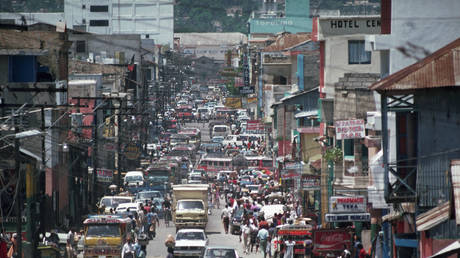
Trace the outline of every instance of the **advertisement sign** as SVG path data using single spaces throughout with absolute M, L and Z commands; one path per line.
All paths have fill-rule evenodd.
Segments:
M 235 97 L 227 97 L 225 100 L 225 106 L 231 108 L 238 109 L 242 107 L 242 105 L 241 98 Z
M 351 139 L 364 138 L 365 136 L 365 123 L 363 119 L 353 119 L 355 120 L 351 120 L 337 121 L 335 123 L 336 135 L 336 139 L 338 140 L 347 139 Z
M 263 123 L 259 120 L 248 120 L 247 123 L 246 128 L 246 132 L 249 134 L 264 134 L 265 132 L 265 127 Z
M 351 244 L 351 235 L 347 231 L 341 230 L 316 230 L 313 235 L 313 244 L 314 248 L 313 251 L 316 252 L 342 251 L 345 244 L 348 248 Z
M 363 196 L 332 196 L 330 197 L 329 208 L 329 212 L 332 213 L 359 213 L 366 212 L 367 205 L 366 198 Z
M 140 155 L 140 149 L 138 145 L 134 143 L 129 143 L 126 147 L 124 153 L 125 157 L 130 160 L 137 160 Z
M 285 167 L 281 171 L 281 177 L 285 179 L 290 178 L 300 178 L 302 171 L 302 165 L 301 163 L 289 162 L 290 163 L 286 163 Z
M 97 176 L 97 181 L 100 182 L 107 183 L 111 183 L 113 179 L 113 172 L 112 170 L 104 169 L 98 169 L 96 170 Z
M 381 19 L 379 16 L 371 17 L 367 17 L 321 17 L 319 20 L 319 26 L 318 31 L 320 35 L 320 39 L 330 36 L 346 35 L 359 34 L 381 34 Z
M 364 221 L 370 221 L 370 213 L 350 213 L 346 214 L 342 213 L 343 214 L 326 214 L 325 217 L 326 222 L 345 222 Z
M 254 87 L 248 86 L 242 86 L 244 87 L 239 87 L 239 90 L 240 94 L 253 94 L 255 92 Z
M 303 175 L 302 178 L 302 189 L 305 190 L 320 190 L 320 176 L 314 175 Z

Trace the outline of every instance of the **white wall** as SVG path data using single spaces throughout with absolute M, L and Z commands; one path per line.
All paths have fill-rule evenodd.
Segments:
M 339 78 L 343 77 L 345 73 L 380 73 L 380 57 L 379 53 L 373 52 L 371 56 L 371 64 L 348 64 L 348 40 L 364 40 L 364 35 L 355 35 L 351 36 L 345 36 L 329 37 L 325 39 L 325 67 L 324 71 L 325 77 L 325 86 L 324 90 L 327 98 L 334 98 L 334 85 L 338 82 Z
M 405 67 L 414 63 L 427 55 L 423 50 L 431 53 L 460 37 L 460 0 L 441 0 L 437 1 L 429 0 L 392 0 L 391 35 L 381 35 L 375 36 L 374 50 L 385 50 L 389 49 L 390 60 L 389 69 L 390 74 L 394 73 Z M 399 50 L 397 50 L 402 47 L 408 50 L 412 57 L 408 57 Z M 418 51 L 412 52 L 413 48 L 411 44 L 419 48 Z
M 173 0 L 65 0 L 64 10 L 67 27 L 72 29 L 75 25 L 85 25 L 88 32 L 99 34 L 139 34 L 144 38 L 154 39 L 156 44 L 169 44 L 172 48 L 173 40 L 174 18 L 174 11 Z M 108 5 L 108 12 L 90 12 L 91 5 Z M 109 26 L 90 26 L 90 21 L 95 19 L 100 20 L 109 20 Z M 83 18 L 87 23 L 83 24 Z

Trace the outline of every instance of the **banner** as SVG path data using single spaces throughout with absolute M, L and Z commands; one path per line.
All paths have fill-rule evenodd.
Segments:
M 345 244 L 349 248 L 351 245 L 351 234 L 344 230 L 315 230 L 313 236 L 313 240 L 314 252 L 324 252 L 339 251 L 343 251 Z

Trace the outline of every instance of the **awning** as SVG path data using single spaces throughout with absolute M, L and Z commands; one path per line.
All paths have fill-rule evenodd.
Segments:
M 300 133 L 302 134 L 303 133 L 308 133 L 312 134 L 314 133 L 318 133 L 320 132 L 320 128 L 318 127 L 303 127 L 301 128 L 296 128 L 295 130 Z
M 413 203 L 401 203 L 401 210 L 391 210 L 390 213 L 382 217 L 382 220 L 383 222 L 388 221 L 390 222 L 396 220 L 400 218 L 405 214 L 410 213 L 415 213 L 415 204 Z
M 416 217 L 416 223 L 417 231 L 425 231 L 430 229 L 437 225 L 438 225 L 445 221 L 449 219 L 449 217 L 450 201 L 447 201 L 432 209 L 428 210 L 428 211 L 421 214 Z
M 437 252 L 437 253 L 429 257 L 429 258 L 442 257 L 447 257 L 455 253 L 459 253 L 460 251 L 460 241 L 458 240 L 451 244 Z
M 295 113 L 295 117 L 296 119 L 300 118 L 307 117 L 317 116 L 318 114 L 318 110 L 311 110 L 309 111 L 302 111 L 296 114 Z

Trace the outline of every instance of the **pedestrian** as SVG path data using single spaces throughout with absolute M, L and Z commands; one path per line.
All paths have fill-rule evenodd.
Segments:
M 228 234 L 229 221 L 230 217 L 230 212 L 227 204 L 223 210 L 222 209 L 221 217 L 224 227 L 225 233 Z
M 165 241 L 165 245 L 168 249 L 169 251 L 169 248 L 174 248 L 175 244 L 175 242 L 174 237 L 170 234 L 169 234 L 166 239 Z
M 264 258 L 266 258 L 266 254 L 267 242 L 269 235 L 269 233 L 265 226 L 263 226 L 258 232 L 257 236 L 258 242 L 259 242 L 261 251 L 264 253 Z M 256 254 L 257 252 L 257 247 L 256 249 Z
M 72 245 L 72 242 L 70 238 L 68 236 L 67 241 L 65 252 L 65 257 L 68 258 L 76 258 L 77 256 L 74 249 Z
M 1 229 L 0 238 L 0 258 L 7 258 L 8 253 L 7 240 L 5 236 L 4 231 L 5 230 Z
M 312 254 L 312 241 L 311 239 L 307 239 L 304 241 L 305 251 L 305 258 L 310 258 Z
M 284 242 L 286 249 L 285 248 L 285 253 L 283 258 L 294 258 L 294 251 L 295 241 L 291 240 L 293 239 L 288 239 L 288 240 Z
M 243 249 L 244 254 L 249 254 L 249 241 L 250 237 L 251 229 L 249 222 L 249 220 L 245 220 L 245 223 L 242 223 L 241 227 L 240 242 L 243 241 Z
M 363 247 L 363 246 L 360 242 L 357 247 L 358 251 L 358 258 L 365 258 L 367 257 L 367 253 Z
M 256 241 L 258 233 L 258 229 L 254 224 L 254 222 L 250 223 L 251 230 L 250 237 L 250 251 L 252 254 L 254 246 L 257 244 Z M 250 221 L 253 221 L 251 218 Z M 257 253 L 257 249 L 256 247 L 256 251 Z
M 174 253 L 174 249 L 172 247 L 168 247 L 167 250 L 168 254 L 166 258 L 174 258 L 174 254 L 172 253 Z
M 267 253 L 269 258 L 272 258 L 271 249 L 271 241 L 272 237 L 269 235 L 267 239 L 267 244 L 265 252 Z
M 122 258 L 135 258 L 135 250 L 133 240 L 131 236 L 129 236 L 128 235 L 127 240 L 122 249 Z

